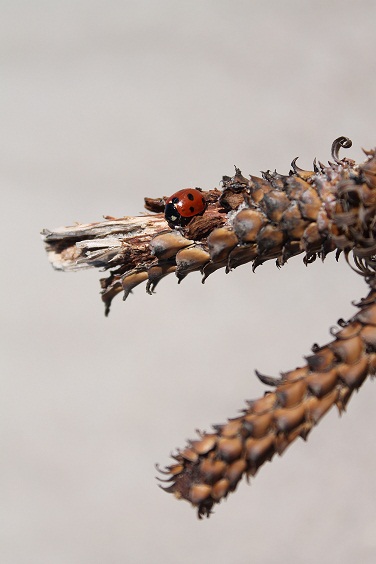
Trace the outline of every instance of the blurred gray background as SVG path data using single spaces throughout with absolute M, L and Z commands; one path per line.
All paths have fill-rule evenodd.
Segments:
M 212 188 L 237 165 L 247 175 L 271 168 L 287 174 L 291 160 L 299 155 L 298 165 L 309 169 L 315 156 L 325 162 L 330 156 L 330 144 L 339 135 L 351 136 L 354 145 L 345 155 L 362 160 L 361 147 L 375 147 L 376 45 L 376 2 L 234 1 L 94 1 L 2 0 L 0 26 L 0 166 L 3 217 L 1 445 L 1 524 L 0 561 L 5 564 L 231 563 L 371 563 L 376 562 L 375 385 L 367 381 L 341 420 L 333 410 L 305 442 L 300 441 L 222 503 L 211 518 L 200 523 L 189 505 L 163 493 L 156 485 L 154 463 L 168 464 L 170 452 L 202 429 L 236 415 L 244 402 L 265 392 L 252 370 L 274 375 L 300 365 L 314 342 L 322 344 L 329 340 L 328 328 L 339 318 L 354 314 L 350 301 L 366 295 L 367 287 L 342 260 L 337 265 L 333 257 L 305 268 L 299 256 L 279 271 L 270 263 L 253 272 L 248 264 L 227 275 L 219 270 L 201 286 L 199 274 L 189 276 L 179 287 L 173 275 L 161 283 L 152 298 L 139 286 L 125 304 L 117 297 L 108 320 L 104 318 L 97 273 L 59 274 L 48 264 L 39 235 L 40 229 L 100 220 L 103 215 L 136 215 L 143 211 L 143 197 L 167 195 L 184 186 Z

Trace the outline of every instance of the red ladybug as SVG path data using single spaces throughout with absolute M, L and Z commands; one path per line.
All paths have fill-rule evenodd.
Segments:
M 192 218 L 203 213 L 206 208 L 206 201 L 202 194 L 198 189 L 191 188 L 187 188 L 178 191 L 168 198 L 165 208 L 165 218 L 171 227 L 187 225 Z

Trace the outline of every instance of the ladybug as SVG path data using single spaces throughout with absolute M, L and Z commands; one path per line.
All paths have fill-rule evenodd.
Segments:
M 166 203 L 164 212 L 166 221 L 168 222 L 171 227 L 182 226 L 187 225 L 192 218 L 203 213 L 205 210 L 207 205 L 205 199 L 202 194 L 198 189 L 191 188 L 187 188 L 178 191 L 168 198 Z

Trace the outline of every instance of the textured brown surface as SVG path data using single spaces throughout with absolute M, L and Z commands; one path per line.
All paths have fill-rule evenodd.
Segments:
M 262 464 L 271 460 L 275 454 L 282 454 L 298 436 L 306 440 L 311 430 L 335 404 L 341 415 L 354 391 L 362 385 L 367 376 L 376 374 L 376 291 L 371 291 L 368 297 L 358 304 L 359 312 L 347 322 L 343 322 L 333 341 L 322 347 L 313 346 L 313 355 L 307 357 L 305 365 L 283 374 L 278 381 L 259 375 L 260 379 L 268 384 L 274 384 L 274 389 L 263 397 L 249 402 L 242 415 L 222 425 L 216 425 L 212 433 L 203 433 L 195 440 L 189 441 L 186 447 L 174 456 L 176 462 L 162 472 L 169 475 L 166 481 L 172 482 L 165 490 L 197 506 L 199 517 L 210 515 L 213 505 L 235 490 L 238 483 L 244 475 L 248 478 L 255 475 Z
M 335 250 L 353 253 L 357 270 L 367 276 L 373 273 L 373 254 L 376 248 L 374 241 L 374 215 L 376 203 L 376 159 L 374 151 L 369 151 L 367 161 L 360 166 L 350 159 L 339 160 L 338 148 L 352 146 L 347 138 L 340 138 L 333 143 L 332 154 L 334 162 L 325 167 L 314 162 L 314 171 L 302 171 L 293 160 L 291 174 L 286 176 L 266 171 L 261 178 L 252 176 L 247 180 L 237 168 L 234 177 L 223 177 L 223 189 L 203 192 L 209 205 L 203 216 L 195 217 L 185 228 L 174 230 L 169 229 L 161 211 L 156 214 L 132 218 L 109 219 L 105 222 L 61 229 L 53 232 L 44 229 L 43 234 L 50 260 L 56 269 L 71 270 L 93 266 L 111 270 L 110 276 L 101 280 L 102 294 L 107 316 L 113 297 L 122 292 L 125 300 L 134 287 L 147 280 L 147 291 L 151 292 L 162 278 L 175 271 L 180 281 L 190 272 L 201 271 L 204 280 L 217 269 L 224 268 L 228 271 L 247 262 L 253 262 L 253 268 L 273 258 L 280 267 L 292 256 L 303 253 L 306 265 L 318 256 L 322 259 L 330 252 Z M 160 210 L 163 199 L 145 199 L 148 210 Z
M 176 273 L 180 283 L 190 272 L 201 271 L 204 280 L 217 269 L 224 268 L 228 271 L 247 262 L 253 262 L 253 268 L 273 258 L 280 267 L 292 256 L 303 253 L 306 264 L 335 250 L 354 260 L 353 269 L 364 276 L 372 289 L 368 297 L 358 304 L 360 311 L 347 322 L 340 321 L 341 328 L 335 335 L 334 341 L 323 347 L 314 346 L 305 366 L 283 374 L 280 380 L 258 375 L 263 382 L 276 388 L 259 400 L 251 401 L 242 416 L 214 428 L 214 433 L 204 433 L 173 457 L 177 461 L 162 472 L 168 474 L 166 490 L 198 507 L 198 516 L 210 515 L 213 506 L 235 489 L 242 476 L 253 476 L 264 462 L 271 459 L 275 453 L 280 454 L 299 436 L 306 439 L 312 428 L 334 404 L 342 413 L 354 391 L 375 371 L 376 331 L 375 253 L 376 167 L 376 151 L 366 151 L 367 160 L 358 166 L 352 159 L 339 159 L 340 147 L 351 148 L 351 141 L 342 136 L 333 142 L 332 160 L 327 167 L 314 161 L 314 171 L 305 171 L 297 167 L 295 159 L 288 177 L 268 171 L 260 178 L 252 176 L 247 180 L 237 168 L 233 177 L 223 177 L 222 188 L 204 192 L 208 206 L 203 216 L 194 218 L 185 228 L 171 230 L 164 220 L 162 210 L 164 198 L 144 199 L 147 209 L 157 214 L 119 219 L 109 218 L 106 222 L 42 233 L 50 259 L 57 269 L 68 270 L 93 266 L 111 270 L 110 276 L 101 280 L 102 296 L 108 315 L 112 299 L 120 292 L 125 300 L 133 288 L 146 281 L 146 292 L 152 293 L 159 281 L 170 273 Z

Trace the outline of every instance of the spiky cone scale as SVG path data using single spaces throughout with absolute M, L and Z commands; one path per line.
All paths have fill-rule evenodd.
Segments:
M 251 261 L 254 267 L 274 258 L 279 266 L 293 256 L 303 253 L 305 265 L 335 250 L 353 260 L 352 269 L 364 276 L 371 289 L 369 296 L 359 304 L 359 312 L 347 323 L 343 322 L 333 341 L 324 347 L 314 347 L 304 366 L 286 373 L 279 379 L 259 375 L 261 381 L 276 388 L 260 399 L 250 402 L 241 416 L 214 428 L 214 432 L 202 434 L 174 456 L 176 462 L 166 469 L 170 485 L 165 489 L 197 507 L 199 516 L 210 515 L 213 506 L 235 489 L 242 476 L 253 476 L 264 462 L 281 453 L 299 436 L 305 439 L 324 414 L 335 405 L 342 412 L 353 393 L 376 368 L 376 284 L 375 280 L 376 262 L 376 150 L 368 151 L 365 163 L 358 165 L 350 159 L 338 159 L 338 148 L 351 146 L 348 138 L 339 138 L 332 145 L 332 161 L 327 167 L 315 161 L 313 171 L 305 171 L 297 167 L 295 158 L 290 174 L 285 176 L 267 171 L 260 178 L 252 176 L 247 180 L 237 168 L 233 177 L 223 177 L 223 189 L 203 192 L 207 205 L 204 215 L 193 218 L 184 228 L 171 231 L 163 217 L 164 198 L 145 198 L 145 207 L 155 214 L 138 217 L 108 218 L 103 222 L 42 232 L 47 251 L 54 267 L 62 271 L 93 267 L 111 271 L 109 277 L 101 279 L 102 295 L 107 316 L 113 298 L 122 291 L 124 300 L 134 287 L 146 281 L 146 291 L 151 294 L 162 278 L 174 272 L 180 283 L 190 272 L 201 271 L 204 280 L 216 270 L 224 267 L 226 271 Z

